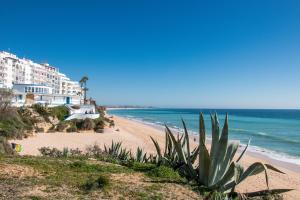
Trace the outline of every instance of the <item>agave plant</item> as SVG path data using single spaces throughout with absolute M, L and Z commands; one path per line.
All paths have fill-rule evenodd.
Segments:
M 198 173 L 198 178 L 197 182 L 202 185 L 210 189 L 225 192 L 234 192 L 236 185 L 240 183 L 250 176 L 258 174 L 264 172 L 266 181 L 268 187 L 268 179 L 267 168 L 281 173 L 284 173 L 270 165 L 258 162 L 253 164 L 246 170 L 239 163 L 247 149 L 249 145 L 250 141 L 242 152 L 240 156 L 235 160 L 235 156 L 239 146 L 239 141 L 229 141 L 228 115 L 226 115 L 225 121 L 222 132 L 220 133 L 219 123 L 217 115 L 211 116 L 212 130 L 212 139 L 210 153 L 206 145 L 206 138 L 204 117 L 201 113 L 200 118 L 199 145 L 200 149 L 199 158 L 199 165 L 197 169 Z
M 125 148 L 121 148 L 121 149 L 118 155 L 117 156 L 118 159 L 122 161 L 126 161 L 130 159 L 131 151 L 130 151 Z
M 152 142 L 153 142 L 157 152 L 157 155 L 158 159 L 157 164 L 163 164 L 168 165 L 176 169 L 180 168 L 182 165 L 187 164 L 187 158 L 189 157 L 192 165 L 196 160 L 197 156 L 199 152 L 199 148 L 195 148 L 192 152 L 190 152 L 189 147 L 189 143 L 188 138 L 184 134 L 180 136 L 179 137 L 179 133 L 176 140 L 174 135 L 168 127 L 166 125 L 165 142 L 165 147 L 164 152 L 162 155 L 161 149 L 157 141 L 151 137 Z M 179 155 L 178 152 L 182 152 Z M 182 121 L 184 125 L 184 121 L 182 120 Z
M 109 155 L 121 161 L 133 161 L 142 163 L 146 163 L 150 162 L 153 163 L 156 161 L 156 157 L 152 155 L 151 154 L 148 158 L 147 153 L 144 152 L 142 148 L 138 147 L 135 155 L 133 155 L 131 151 L 126 149 L 127 148 L 122 148 L 122 142 L 116 142 L 116 144 L 113 140 L 110 147 L 106 147 L 108 146 L 104 145 L 104 153 Z
M 220 132 L 219 121 L 217 115 L 211 116 L 212 132 L 212 138 L 210 152 L 206 142 L 206 133 L 203 113 L 200 115 L 199 146 L 194 151 L 190 152 L 189 135 L 185 122 L 182 120 L 184 131 L 184 139 L 176 139 L 171 130 L 166 125 L 166 143 L 164 156 L 162 155 L 161 150 L 157 142 L 152 138 L 151 138 L 156 148 L 160 163 L 166 160 L 170 162 L 170 158 L 177 163 L 176 168 L 179 172 L 189 180 L 196 182 L 201 187 L 211 190 L 227 193 L 234 192 L 236 186 L 248 177 L 264 172 L 268 189 L 269 189 L 267 169 L 269 169 L 280 173 L 284 173 L 270 165 L 259 162 L 256 162 L 246 169 L 240 164 L 240 162 L 249 145 L 250 141 L 236 160 L 235 158 L 239 145 L 239 141 L 229 141 L 228 116 L 227 114 L 222 132 Z M 198 158 L 198 166 L 195 167 L 194 163 Z
M 147 153 L 144 153 L 143 150 L 144 149 L 142 149 L 139 147 L 138 147 L 136 152 L 136 156 L 133 160 L 137 162 L 144 163 L 147 161 Z
M 117 158 L 119 155 L 121 149 L 122 143 L 123 142 L 117 142 L 116 144 L 113 140 L 112 143 L 110 147 L 106 147 L 108 146 L 104 145 L 104 152 L 105 153 L 112 156 L 112 157 Z

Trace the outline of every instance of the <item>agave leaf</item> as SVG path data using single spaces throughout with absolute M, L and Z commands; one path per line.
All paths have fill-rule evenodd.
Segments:
M 270 194 L 280 194 L 292 191 L 295 189 L 274 189 L 272 190 L 264 190 L 250 193 L 246 193 L 245 196 L 249 197 L 247 198 L 259 197 L 264 196 Z
M 235 164 L 236 169 L 235 174 L 235 180 L 237 184 L 238 182 L 240 179 L 240 178 L 244 172 L 244 167 L 238 163 Z
M 213 186 L 210 187 L 215 188 L 221 187 L 225 185 L 231 181 L 232 181 L 233 178 L 235 174 L 235 168 L 236 170 L 235 164 L 233 161 L 230 166 L 222 178 L 223 179 L 218 180 L 218 182 Z
M 191 160 L 192 164 L 194 164 L 199 154 L 200 149 L 199 145 L 197 148 L 192 151 L 191 156 Z
M 215 119 L 211 114 L 211 121 L 212 131 L 212 135 L 211 148 L 210 153 L 211 157 L 215 157 L 215 154 L 216 156 L 219 140 L 219 128 L 216 126 L 218 126 L 217 115 L 215 115 Z
M 232 191 L 232 187 L 233 189 L 236 185 L 236 183 L 234 180 L 230 182 L 223 186 L 220 190 L 221 192 L 228 193 Z
M 239 157 L 236 162 L 239 162 L 240 161 L 247 150 L 250 144 L 251 140 L 249 140 L 245 148 Z
M 214 185 L 214 184 L 216 180 L 218 171 L 219 171 L 221 166 L 220 165 L 222 162 L 227 152 L 228 138 L 228 116 L 226 113 L 226 116 L 222 132 L 219 142 L 217 152 L 219 153 L 214 156 L 217 158 L 212 158 L 214 161 L 212 166 L 211 169 L 212 170 L 210 176 L 209 185 Z
M 199 136 L 200 136 L 199 140 L 202 139 L 202 140 L 205 145 L 206 139 L 205 126 L 204 117 L 203 113 L 200 113 L 199 128 L 200 126 L 199 130 L 200 128 L 199 132 Z
M 160 160 L 162 156 L 161 152 L 161 149 L 157 141 L 155 140 L 150 136 L 151 139 L 154 144 L 155 148 L 156 148 L 157 154 L 159 157 Z
M 241 176 L 239 182 L 238 180 L 238 184 L 245 180 L 247 177 L 251 176 L 256 175 L 262 172 L 265 172 L 265 177 L 267 186 L 269 189 L 269 183 L 268 179 L 267 168 L 264 164 L 260 162 L 255 162 L 257 163 L 253 163 Z
M 266 169 L 269 169 L 282 174 L 286 174 L 273 166 L 268 164 L 266 164 L 264 165 L 268 168 Z
M 185 139 L 187 148 L 188 162 L 191 166 L 192 165 L 190 157 L 191 157 L 190 150 L 189 137 L 187 128 L 185 123 L 183 119 L 182 118 L 183 128 L 184 126 Z
M 200 147 L 199 154 L 199 182 L 206 186 L 208 185 L 208 177 L 210 165 L 211 164 L 210 160 L 209 153 L 205 144 L 205 128 L 204 117 L 202 113 L 200 116 L 200 122 L 199 143 L 199 149 Z
M 212 183 L 213 176 L 215 176 L 216 170 L 217 155 L 218 155 L 219 141 L 219 123 L 217 114 L 215 112 L 214 118 L 211 114 L 212 133 L 212 139 L 211 146 L 210 159 L 211 165 L 210 163 L 209 178 L 210 176 L 209 180 L 211 181 L 208 182 Z
M 171 139 L 175 147 L 177 155 L 178 155 L 180 162 L 185 163 L 187 163 L 187 161 L 184 153 L 180 143 L 176 141 L 176 140 L 173 134 L 168 127 L 167 125 L 166 128 Z
M 168 141 L 168 145 L 169 143 L 168 148 L 168 156 L 175 157 L 170 155 L 172 155 L 174 150 L 174 146 L 168 133 L 167 132 L 166 130 Z
M 230 144 L 228 146 L 227 151 L 225 157 L 223 161 L 220 165 L 220 171 L 217 172 L 216 182 L 218 182 L 224 175 L 230 166 L 233 160 L 235 154 L 236 154 L 239 144 L 239 142 L 235 141 L 234 142 L 230 142 Z
M 167 154 L 168 148 L 168 141 L 169 143 L 166 131 L 165 133 L 165 147 L 164 156 L 168 155 Z M 153 141 L 153 140 L 152 139 L 152 141 Z

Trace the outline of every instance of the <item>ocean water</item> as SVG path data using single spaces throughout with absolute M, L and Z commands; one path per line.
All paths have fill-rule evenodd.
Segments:
M 211 129 L 210 114 L 217 111 L 221 128 L 223 125 L 226 112 L 229 114 L 229 130 L 230 139 L 239 140 L 242 144 L 246 144 L 250 138 L 251 140 L 251 148 L 248 150 L 259 152 L 271 158 L 283 161 L 300 164 L 300 110 L 286 110 L 236 109 L 219 109 L 215 110 L 209 109 L 122 109 L 118 110 L 109 110 L 107 113 L 139 121 L 146 123 L 161 126 L 165 124 L 175 129 L 182 130 L 181 118 L 184 119 L 191 134 L 197 134 L 199 126 L 199 113 L 203 112 L 205 116 L 205 123 L 208 136 L 211 136 Z

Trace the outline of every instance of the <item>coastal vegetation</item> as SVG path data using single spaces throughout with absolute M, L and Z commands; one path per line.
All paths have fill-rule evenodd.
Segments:
M 49 107 L 39 104 L 35 104 L 30 107 L 22 107 L 18 108 L 11 106 L 11 100 L 13 96 L 12 90 L 2 88 L 0 91 L 0 153 L 7 153 L 11 154 L 13 152 L 10 146 L 7 142 L 8 139 L 19 139 L 26 138 L 31 135 L 35 133 L 44 132 L 78 132 L 82 131 L 93 130 L 99 133 L 103 133 L 103 131 L 106 126 L 113 127 L 114 123 L 113 119 L 107 118 L 105 115 L 105 108 L 101 107 L 97 107 L 100 114 L 99 118 L 94 120 L 90 119 L 78 120 L 65 121 L 65 118 L 68 116 L 69 112 L 66 106 Z
M 271 165 L 258 162 L 252 164 L 246 170 L 240 163 L 240 162 L 248 147 L 250 142 L 248 144 L 238 157 L 236 154 L 239 146 L 239 141 L 229 141 L 229 134 L 228 115 L 226 115 L 225 122 L 222 131 L 219 126 L 219 121 L 216 113 L 213 117 L 211 114 L 212 137 L 210 149 L 206 143 L 206 133 L 203 113 L 200 115 L 199 130 L 199 146 L 191 152 L 189 134 L 185 122 L 182 120 L 184 130 L 184 134 L 176 139 L 174 135 L 167 125 L 166 128 L 166 139 L 164 153 L 162 152 L 158 142 L 151 138 L 155 146 L 158 157 L 158 165 L 166 165 L 171 167 L 178 172 L 190 182 L 194 183 L 198 186 L 199 190 L 209 191 L 221 193 L 230 196 L 239 196 L 235 191 L 236 186 L 248 178 L 248 177 L 263 173 L 265 174 L 266 183 L 268 190 L 264 192 L 278 193 L 290 191 L 291 190 L 269 190 L 269 183 L 268 170 L 272 170 L 279 173 L 284 173 Z M 199 161 L 197 165 L 195 165 L 195 160 Z M 263 194 L 260 190 L 257 194 Z M 250 195 L 256 196 L 254 192 Z M 251 194 L 246 194 L 247 197 Z
M 222 160 L 221 164 L 217 163 L 217 167 L 216 178 L 221 171 L 223 177 L 216 179 L 214 186 L 206 185 L 200 177 L 200 170 L 201 162 L 206 162 L 212 159 L 208 153 L 206 160 L 202 161 L 201 154 L 202 148 L 207 148 L 202 141 L 203 147 L 198 147 L 194 149 L 190 155 L 188 154 L 189 142 L 187 130 L 183 121 L 185 132 L 183 135 L 176 138 L 167 126 L 166 136 L 167 138 L 165 152 L 162 154 L 158 144 L 153 138 L 152 140 L 157 150 L 157 155 L 148 155 L 139 147 L 133 152 L 122 147 L 122 143 L 112 141 L 110 146 L 104 145 L 104 149 L 96 145 L 88 147 L 84 152 L 77 149 L 65 149 L 61 151 L 49 148 L 43 148 L 39 150 L 43 156 L 55 158 L 84 158 L 95 159 L 99 161 L 111 163 L 126 167 L 143 173 L 147 176 L 153 179 L 158 179 L 165 182 L 175 184 L 185 185 L 197 194 L 199 198 L 212 200 L 223 199 L 283 199 L 279 194 L 291 190 L 267 190 L 244 194 L 239 194 L 235 192 L 235 186 L 250 176 L 265 172 L 267 184 L 268 186 L 268 178 L 267 169 L 273 170 L 279 173 L 284 173 L 270 165 L 265 165 L 261 163 L 254 163 L 245 171 L 239 163 L 247 149 L 248 145 L 239 156 L 234 156 L 237 150 L 238 144 L 235 149 L 231 149 L 233 143 L 227 141 L 227 147 L 225 155 Z M 226 142 L 228 123 L 225 119 L 225 124 L 222 133 L 219 137 L 214 137 L 215 140 L 220 142 L 221 138 Z M 215 114 L 213 121 L 214 131 L 219 130 L 217 117 Z M 202 115 L 201 120 L 201 136 L 204 137 L 204 121 Z M 219 147 L 215 147 L 217 152 L 221 152 L 217 148 L 225 148 L 220 145 L 225 143 L 219 143 Z M 207 181 L 209 181 L 209 172 L 206 172 Z M 238 169 L 232 170 L 232 166 L 238 166 Z M 232 161 L 234 157 L 237 161 Z M 211 164 L 209 167 L 213 167 Z
M 178 199 L 182 198 L 211 200 L 224 199 L 281 199 L 280 193 L 290 190 L 269 190 L 268 183 L 268 170 L 284 173 L 270 165 L 257 162 L 246 169 L 240 164 L 249 144 L 242 150 L 240 155 L 236 155 L 239 146 L 238 142 L 228 140 L 229 133 L 228 118 L 226 117 L 223 130 L 220 129 L 217 115 L 211 116 L 212 128 L 212 139 L 210 147 L 206 142 L 206 133 L 203 114 L 200 116 L 199 127 L 199 144 L 192 148 L 185 122 L 182 120 L 184 133 L 176 135 L 166 125 L 165 140 L 165 145 L 163 149 L 154 138 L 149 138 L 153 143 L 157 154 L 149 154 L 140 147 L 133 149 L 127 149 L 122 146 L 122 142 L 113 142 L 109 145 L 104 145 L 103 148 L 97 145 L 89 146 L 85 150 L 65 148 L 61 150 L 54 148 L 44 147 L 39 149 L 41 157 L 17 156 L 7 141 L 8 139 L 29 137 L 32 133 L 45 132 L 70 132 L 89 131 L 102 132 L 106 126 L 114 127 L 114 118 L 106 118 L 104 107 L 97 107 L 101 117 L 95 120 L 89 119 L 65 121 L 68 111 L 65 106 L 51 108 L 37 104 L 29 107 L 14 108 L 10 106 L 11 91 L 7 90 L 1 92 L 0 117 L 0 173 L 1 185 L 0 197 L 13 198 L 12 193 L 20 198 L 31 199 L 71 199 L 75 198 L 84 199 L 95 199 L 116 197 L 134 199 Z M 264 172 L 268 190 L 245 194 L 238 194 L 235 189 L 237 185 L 244 181 L 248 177 Z M 35 188 L 38 192 L 28 193 L 29 188 Z

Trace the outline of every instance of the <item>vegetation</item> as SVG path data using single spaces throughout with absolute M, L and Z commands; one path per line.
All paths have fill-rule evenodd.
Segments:
M 229 131 L 228 124 L 228 116 L 226 116 L 225 122 L 221 135 L 220 132 L 219 123 L 217 115 L 211 116 L 212 128 L 212 139 L 210 153 L 206 144 L 206 134 L 203 114 L 201 114 L 200 119 L 199 142 L 199 147 L 191 152 L 189 142 L 189 135 L 184 121 L 183 120 L 184 134 L 181 138 L 176 138 L 169 128 L 166 125 L 166 136 L 165 153 L 162 154 L 161 149 L 156 141 L 152 139 L 157 151 L 158 159 L 158 165 L 166 164 L 174 169 L 179 171 L 180 174 L 188 180 L 197 184 L 200 190 L 213 191 L 224 194 L 235 195 L 235 187 L 242 182 L 248 177 L 264 172 L 266 180 L 267 186 L 269 186 L 267 169 L 280 173 L 284 173 L 270 165 L 259 162 L 252 164 L 249 168 L 245 169 L 241 166 L 240 161 L 247 149 L 249 144 L 245 148 L 236 161 L 235 159 L 235 155 L 239 146 L 239 143 L 235 141 L 229 141 L 228 138 Z M 198 162 L 198 165 L 194 167 L 194 163 L 197 158 Z M 283 190 L 280 192 L 285 192 L 289 190 Z
M 152 172 L 154 165 L 150 168 L 142 170 L 132 167 L 123 166 L 97 160 L 91 160 L 86 157 L 70 157 L 64 158 L 13 156 L 14 157 L 7 156 L 0 158 L 0 164 L 7 174 L 0 173 L 1 184 L 0 196 L 10 199 L 113 199 L 111 198 L 123 199 L 181 199 L 188 195 L 190 199 L 199 199 L 197 193 L 192 191 L 189 186 L 176 184 L 178 176 L 172 169 L 166 169 L 164 173 L 160 173 Z M 10 170 L 14 170 L 16 167 L 24 172 L 12 174 Z M 151 164 L 142 164 L 146 166 Z M 26 173 L 27 176 L 21 175 Z M 173 192 L 177 190 L 181 192 Z
M 56 149 L 44 148 L 40 149 L 41 154 L 48 157 L 61 158 L 74 158 L 74 157 L 86 159 L 92 157 L 98 160 L 113 163 L 119 164 L 127 167 L 136 171 L 142 172 L 149 177 L 153 178 L 153 180 L 159 179 L 161 181 L 165 181 L 174 183 L 185 184 L 188 182 L 193 186 L 195 182 L 198 185 L 197 190 L 201 192 L 205 197 L 205 199 L 232 199 L 229 197 L 238 195 L 231 192 L 228 197 L 228 192 L 214 188 L 209 188 L 199 184 L 198 180 L 193 180 L 190 175 L 186 176 L 186 171 L 182 172 L 182 170 L 185 170 L 186 163 L 183 163 L 181 167 L 175 169 L 171 166 L 166 163 L 160 162 L 159 163 L 159 159 L 153 159 L 151 164 L 145 153 L 144 155 L 139 147 L 136 152 L 136 156 L 132 156 L 132 153 L 124 148 L 122 148 L 122 143 L 118 142 L 112 142 L 111 147 L 104 146 L 103 152 L 100 147 L 96 145 L 87 148 L 85 153 L 83 153 L 77 149 L 78 150 L 72 150 L 64 149 L 62 152 Z M 244 197 L 253 198 L 257 198 L 257 196 L 264 197 L 271 196 L 272 198 L 276 196 L 279 198 L 279 193 L 286 192 L 290 190 L 269 190 L 267 191 L 261 191 L 257 193 L 253 193 L 244 195 Z M 92 184 L 91 188 L 96 188 L 97 182 L 96 184 L 94 179 L 91 184 Z M 199 167 L 195 169 L 195 170 L 199 170 Z M 260 171 L 256 171 L 257 174 Z
M 12 191 L 16 194 L 24 195 L 19 189 L 24 187 L 26 191 L 34 186 L 46 186 L 48 191 L 47 198 L 63 187 L 68 187 L 61 196 L 50 197 L 54 199 L 61 198 L 66 199 L 71 197 L 64 196 L 66 192 L 73 195 L 71 198 L 81 198 L 85 195 L 89 195 L 93 193 L 100 193 L 102 198 L 109 198 L 117 194 L 132 199 L 153 199 L 176 198 L 165 184 L 172 184 L 172 187 L 177 187 L 177 184 L 184 185 L 190 192 L 192 187 L 206 199 L 210 200 L 239 198 L 235 191 L 236 186 L 251 176 L 261 173 L 265 174 L 267 186 L 268 186 L 268 169 L 280 173 L 284 173 L 270 165 L 258 162 L 245 169 L 241 166 L 240 162 L 249 144 L 235 160 L 239 143 L 228 139 L 229 131 L 227 115 L 221 132 L 217 115 L 211 116 L 212 128 L 212 139 L 210 151 L 206 144 L 206 133 L 203 114 L 200 118 L 199 143 L 198 147 L 191 149 L 188 131 L 185 123 L 183 120 L 184 134 L 175 136 L 166 125 L 166 141 L 164 150 L 159 146 L 158 142 L 151 138 L 157 151 L 156 155 L 148 154 L 139 147 L 133 152 L 123 147 L 121 142 L 112 142 L 110 146 L 104 146 L 104 150 L 97 145 L 88 147 L 84 152 L 78 149 L 67 149 L 59 150 L 55 148 L 44 147 L 39 150 L 43 157 L 31 157 L 5 156 L 0 157 L 0 164 L 15 166 L 29 167 L 39 173 L 28 178 L 17 178 L 0 173 L 1 187 L 0 196 L 5 196 Z M 10 107 L 11 90 L 0 91 L 0 154 L 15 154 L 6 140 L 12 138 L 22 138 L 34 131 L 42 131 L 43 127 L 38 127 L 37 124 L 44 121 L 53 125 L 50 131 L 59 131 L 76 132 L 82 130 L 94 130 L 98 132 L 102 132 L 106 124 L 113 128 L 114 124 L 113 118 L 106 118 L 104 109 L 101 110 L 99 119 L 93 120 L 89 119 L 81 120 L 63 121 L 68 111 L 64 106 L 51 108 L 40 105 L 35 105 L 30 108 L 22 108 L 18 109 Z M 267 190 L 245 195 L 249 199 L 257 199 L 258 197 L 280 199 L 278 194 L 290 190 Z M 132 188 L 132 184 L 123 183 L 124 173 L 126 178 L 133 175 L 147 180 L 147 184 L 143 183 L 142 186 Z M 38 196 L 27 196 L 32 199 L 38 199 L 45 198 Z M 199 198 L 198 194 L 194 192 L 189 197 Z M 59 123 L 54 124 L 52 119 L 58 119 Z M 14 187 L 5 188 L 10 185 Z
M 69 113 L 68 114 L 68 110 L 66 106 L 56 106 L 58 107 L 54 107 L 50 109 L 50 114 L 51 116 L 56 118 L 60 121 L 63 121 Z
M 18 109 L 11 107 L 11 101 L 12 95 L 13 95 L 11 90 L 4 89 L 0 89 L 0 138 L 1 136 L 0 145 L 1 151 L 0 153 L 10 153 L 12 152 L 7 142 L 7 139 L 20 138 L 26 137 L 27 133 L 33 130 L 34 129 L 34 125 L 38 120 L 34 117 L 33 117 L 29 111 L 26 111 L 26 112 L 22 109 Z

